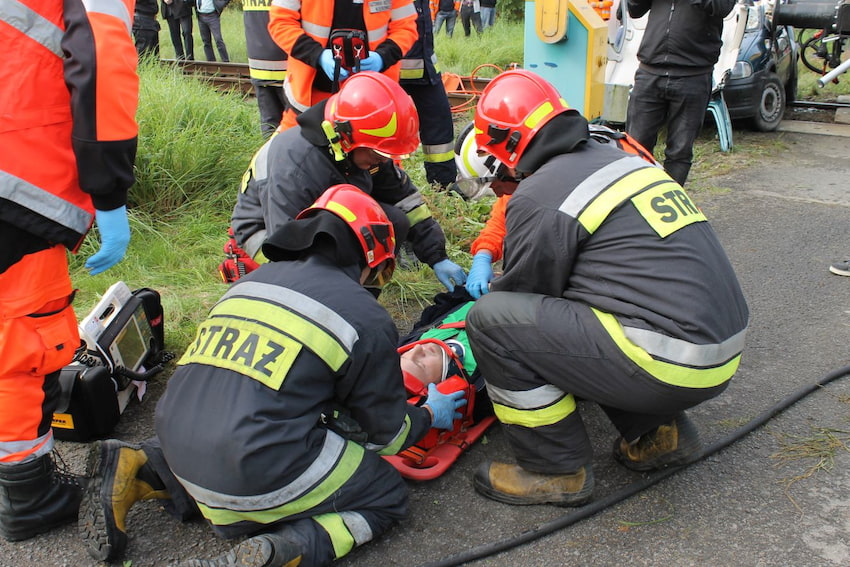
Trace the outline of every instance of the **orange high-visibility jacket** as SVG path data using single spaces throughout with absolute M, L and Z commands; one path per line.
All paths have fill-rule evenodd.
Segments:
M 332 31 L 334 11 L 334 0 L 273 0 L 270 15 L 269 31 L 277 44 L 289 55 L 288 72 L 284 85 L 285 92 L 289 101 L 298 112 L 302 112 L 322 99 L 314 100 L 313 83 L 318 70 L 315 65 L 320 50 L 326 48 Z M 416 24 L 417 12 L 412 0 L 363 0 L 363 15 L 369 42 L 369 51 L 379 51 L 378 47 L 389 42 L 396 45 L 400 51 L 396 61 L 390 61 L 381 49 L 386 69 L 382 72 L 394 80 L 399 79 L 401 58 L 413 45 L 418 35 Z M 315 56 L 311 62 L 299 59 L 298 54 L 305 51 L 304 46 L 311 42 L 316 49 L 305 49 Z
M 82 0 L 5 0 L 0 3 L 0 51 L 4 60 L 0 68 L 0 223 L 8 223 L 46 241 L 46 246 L 60 243 L 75 251 L 92 224 L 94 209 L 110 210 L 125 204 L 127 191 L 134 181 L 133 166 L 136 149 L 137 126 L 135 118 L 138 100 L 137 54 L 130 34 L 135 0 L 101 0 L 84 4 Z

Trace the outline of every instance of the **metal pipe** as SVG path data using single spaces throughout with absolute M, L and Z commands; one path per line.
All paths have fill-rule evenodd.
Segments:
M 817 79 L 817 83 L 819 87 L 823 88 L 827 84 L 831 82 L 839 75 L 847 71 L 850 67 L 850 58 L 833 69 L 828 73 Z

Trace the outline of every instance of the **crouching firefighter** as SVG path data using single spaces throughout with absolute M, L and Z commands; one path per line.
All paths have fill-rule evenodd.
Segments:
M 408 405 L 396 346 L 398 339 L 392 319 L 365 286 L 381 285 L 393 275 L 395 238 L 392 225 L 376 201 L 352 185 L 336 185 L 271 236 L 262 249 L 270 261 L 231 286 L 198 329 L 195 341 L 188 347 L 156 408 L 156 437 L 136 447 L 111 439 L 92 447 L 92 477 L 81 504 L 81 531 L 91 555 L 99 560 L 113 560 L 123 553 L 127 543 L 125 520 L 128 510 L 138 499 L 169 499 L 167 506 L 182 519 L 200 510 L 216 534 L 228 538 L 248 538 L 220 558 L 191 560 L 180 565 L 313 566 L 327 564 L 383 533 L 407 513 L 407 489 L 399 473 L 380 456 L 400 452 L 421 439 L 431 426 L 449 430 L 466 402 L 461 392 L 444 395 L 432 388 L 423 407 Z
M 511 177 L 521 179 L 506 208 L 502 275 L 492 279 L 489 292 L 475 302 L 466 319 L 468 339 L 516 462 L 487 462 L 474 474 L 474 487 L 487 497 L 510 504 L 580 505 L 591 499 L 594 482 L 591 445 L 581 418 L 577 398 L 599 405 L 620 434 L 613 444 L 613 458 L 628 469 L 644 471 L 685 464 L 701 456 L 700 436 L 685 411 L 724 392 L 740 363 L 748 322 L 748 307 L 732 266 L 707 219 L 679 184 L 653 163 L 592 137 L 586 119 L 569 107 L 551 84 L 532 72 L 519 70 L 504 72 L 490 82 L 479 99 L 474 118 L 477 147 L 501 162 Z

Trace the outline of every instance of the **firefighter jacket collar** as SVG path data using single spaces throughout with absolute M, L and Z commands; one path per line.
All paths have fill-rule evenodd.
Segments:
M 297 260 L 304 251 L 314 249 L 329 260 L 332 264 L 342 267 L 352 266 L 358 278 L 361 268 L 366 265 L 360 245 L 345 222 L 331 212 L 319 211 L 314 216 L 286 222 L 267 239 L 262 248 L 264 255 L 271 261 Z
M 516 169 L 524 173 L 532 173 L 554 156 L 574 151 L 578 146 L 584 144 L 590 138 L 587 121 L 577 110 L 570 110 L 555 117 L 538 131 L 534 138 L 530 143 L 518 163 Z

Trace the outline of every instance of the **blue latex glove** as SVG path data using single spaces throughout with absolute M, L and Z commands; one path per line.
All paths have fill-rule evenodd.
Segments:
M 321 68 L 332 82 L 334 79 L 334 73 L 336 62 L 330 49 L 326 49 L 322 51 L 319 59 L 319 63 Z M 349 72 L 345 69 L 340 67 L 339 74 L 339 80 L 341 81 L 345 79 L 349 76 Z
M 376 52 L 371 52 L 366 59 L 361 60 L 360 65 L 360 71 L 370 71 L 381 72 L 383 69 L 383 60 L 381 56 Z
M 438 280 L 446 287 L 448 291 L 453 291 L 455 285 L 461 285 L 465 283 L 466 279 L 466 274 L 462 268 L 448 259 L 444 259 L 434 264 L 433 269 Z
M 130 232 L 126 206 L 107 211 L 96 210 L 95 219 L 100 235 L 101 245 L 99 251 L 90 257 L 85 264 L 91 275 L 99 274 L 121 261 L 125 254 L 130 240 Z
M 429 406 L 433 414 L 433 420 L 432 427 L 440 429 L 452 429 L 453 425 L 453 420 L 461 418 L 462 414 L 456 410 L 465 405 L 467 401 L 462 390 L 446 394 L 439 391 L 434 383 L 428 385 L 428 395 L 424 406 Z
M 490 252 L 484 251 L 479 251 L 474 255 L 472 265 L 465 286 L 470 295 L 476 299 L 489 292 L 489 282 L 493 279 L 494 275 L 492 268 L 492 256 Z

